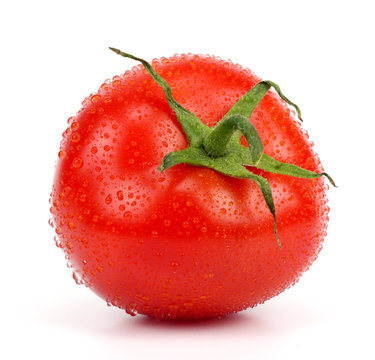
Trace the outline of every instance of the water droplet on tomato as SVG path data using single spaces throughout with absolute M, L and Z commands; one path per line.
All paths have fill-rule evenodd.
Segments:
M 127 305 L 125 309 L 126 313 L 133 317 L 137 315 L 136 304 L 132 303 L 128 305 Z
M 71 128 L 68 128 L 63 134 L 63 138 L 65 138 L 71 135 L 72 133 L 72 132 Z
M 58 155 L 59 159 L 63 159 L 66 155 L 66 151 L 62 150 L 60 151 L 59 151 Z
M 79 169 L 77 168 L 81 168 L 83 164 L 83 162 L 82 158 L 78 157 L 74 159 L 73 162 L 73 167 Z
M 124 196 L 123 191 L 119 190 L 118 192 L 117 190 L 117 197 L 119 200 L 123 200 L 124 198 Z
M 112 196 L 110 193 L 105 199 L 105 202 L 108 206 L 112 201 Z
M 77 285 L 81 285 L 85 283 L 84 282 L 80 275 L 79 276 L 78 272 L 74 271 L 72 272 L 72 276 L 75 281 Z
M 130 220 L 132 217 L 132 213 L 130 211 L 126 211 L 124 214 L 124 219 L 126 220 Z
M 68 126 L 71 126 L 75 119 L 75 117 L 71 117 L 69 118 L 68 118 L 67 122 Z
M 74 132 L 75 131 L 79 128 L 79 123 L 76 121 L 75 121 L 71 123 L 71 128 Z
M 71 135 L 72 142 L 76 142 L 75 143 L 79 142 L 80 138 L 80 136 L 78 132 L 74 132 L 76 133 L 73 133 L 72 137 Z
M 55 236 L 54 239 L 55 243 L 58 248 L 63 248 L 63 245 L 59 237 L 57 236 Z
M 48 220 L 48 224 L 53 228 L 55 227 L 55 224 L 53 219 L 52 218 Z
M 112 85 L 116 87 L 120 85 L 121 83 L 121 82 L 119 77 L 114 77 L 113 80 Z
M 106 303 L 108 307 L 112 307 L 113 305 L 110 300 L 107 300 Z
M 97 94 L 96 95 L 92 95 L 90 99 L 92 103 L 94 103 L 100 100 L 101 96 Z
M 60 226 L 57 226 L 55 229 L 56 234 L 59 235 L 62 233 L 62 230 Z

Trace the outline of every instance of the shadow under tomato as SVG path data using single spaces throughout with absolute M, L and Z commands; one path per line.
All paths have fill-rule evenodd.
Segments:
M 251 311 L 244 311 L 219 318 L 195 320 L 180 320 L 176 321 L 168 320 L 158 320 L 141 315 L 138 315 L 131 319 L 125 318 L 112 327 L 111 335 L 134 339 L 148 338 L 153 340 L 160 339 L 173 339 L 177 335 L 183 338 L 198 339 L 202 336 L 206 339 L 235 338 L 244 338 L 257 334 L 263 334 L 268 332 L 268 324 L 262 320 L 261 314 L 252 314 Z
M 75 298 L 70 301 L 66 299 L 58 303 L 52 303 L 39 309 L 34 307 L 33 316 L 35 321 L 42 323 L 49 328 L 51 327 L 64 328 L 74 332 L 87 335 L 108 337 L 120 340 L 140 341 L 145 338 L 152 340 L 173 340 L 175 335 L 198 340 L 202 336 L 213 341 L 230 338 L 235 339 L 255 339 L 267 338 L 271 336 L 282 337 L 291 332 L 313 325 L 324 320 L 328 313 L 322 309 L 318 309 L 311 304 L 285 299 L 272 300 L 260 306 L 220 318 L 196 320 L 183 320 L 179 321 L 165 320 L 158 320 L 141 315 L 131 317 L 122 310 L 115 308 L 108 308 L 101 304 L 101 300 L 83 296 L 81 300 Z
M 176 334 L 183 336 L 199 338 L 200 335 L 220 341 L 220 338 L 231 338 L 241 339 L 260 338 L 272 336 L 281 337 L 287 334 L 303 328 L 313 326 L 318 322 L 324 321 L 325 311 L 317 312 L 317 309 L 306 304 L 298 302 L 276 301 L 272 300 L 263 305 L 237 313 L 220 318 L 196 320 L 183 320 L 179 321 L 163 320 L 157 320 L 145 316 L 139 315 L 133 318 L 124 318 L 114 324 L 111 330 L 111 334 L 125 338 L 129 337 L 134 339 L 145 336 L 151 338 L 168 338 Z
M 175 330 L 181 328 L 186 329 L 219 327 L 237 326 L 242 323 L 250 321 L 250 317 L 244 313 L 235 313 L 223 317 L 192 320 L 160 320 L 152 318 L 145 316 L 139 316 L 139 318 L 133 320 L 136 320 L 134 325 L 137 327 L 165 329 L 171 329 Z

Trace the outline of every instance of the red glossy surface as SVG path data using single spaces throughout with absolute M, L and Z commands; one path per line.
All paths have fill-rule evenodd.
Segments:
M 283 248 L 279 250 L 273 230 L 273 219 L 257 186 L 251 181 L 226 177 L 212 170 L 185 165 L 178 165 L 160 174 L 157 169 L 163 157 L 169 152 L 185 148 L 187 143 L 173 112 L 169 108 L 162 90 L 139 65 L 125 74 L 103 84 L 99 91 L 85 100 L 77 116 L 70 119 L 61 144 L 51 200 L 58 245 L 63 249 L 73 269 L 75 281 L 84 283 L 107 302 L 125 309 L 131 314 L 138 312 L 159 318 L 198 318 L 219 316 L 254 306 L 276 295 L 294 283 L 315 259 L 322 245 L 328 219 L 328 210 L 323 179 L 309 180 L 258 172 L 269 180 L 273 192 L 278 222 L 278 232 Z M 171 86 L 175 99 L 209 125 L 214 125 L 240 97 L 260 80 L 250 71 L 213 57 L 187 55 L 154 61 L 153 66 Z M 250 118 L 264 143 L 265 153 L 279 159 L 317 172 L 323 169 L 307 136 L 283 102 L 274 93 L 268 93 Z

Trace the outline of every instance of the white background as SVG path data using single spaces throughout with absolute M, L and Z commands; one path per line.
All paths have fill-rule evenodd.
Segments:
M 374 224 L 374 88 L 375 75 L 373 1 L 270 1 L 161 1 L 4 1 L 0 7 L 1 64 L 0 68 L 1 160 L 1 301 L 0 325 L 2 330 L 0 352 L 1 359 L 248 359 L 374 359 L 374 258 L 375 245 Z M 317 261 L 295 286 L 261 306 L 221 320 L 180 323 L 161 323 L 139 316 L 132 318 L 118 309 L 110 308 L 86 288 L 75 285 L 62 253 L 53 242 L 54 231 L 46 224 L 50 216 L 48 202 L 59 143 L 68 117 L 75 114 L 84 98 L 98 89 L 103 81 L 132 67 L 136 63 L 119 57 L 106 49 L 109 45 L 148 59 L 188 52 L 213 54 L 250 68 L 260 76 L 278 82 L 286 94 L 303 108 L 304 123 L 326 170 L 333 176 L 339 187 L 329 189 L 330 223 L 324 247 Z

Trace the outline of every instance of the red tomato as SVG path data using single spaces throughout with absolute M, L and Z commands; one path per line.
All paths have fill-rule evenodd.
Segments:
M 174 113 L 169 107 L 162 89 L 140 65 L 102 85 L 99 91 L 86 99 L 77 115 L 69 119 L 68 128 L 63 134 L 51 199 L 53 219 L 58 241 L 74 271 L 73 276 L 78 283 L 83 283 L 110 304 L 124 309 L 130 314 L 140 313 L 154 317 L 175 319 L 216 317 L 252 307 L 269 299 L 294 284 L 317 257 L 326 231 L 328 216 L 326 189 L 323 179 L 303 179 L 251 169 L 268 180 L 272 189 L 277 215 L 279 237 L 282 243 L 282 250 L 277 245 L 273 229 L 274 223 L 260 190 L 252 180 L 232 178 L 207 168 L 179 164 L 160 173 L 158 168 L 164 156 L 171 151 L 185 149 L 189 145 Z M 175 99 L 211 127 L 218 122 L 237 100 L 260 80 L 251 71 L 215 57 L 192 55 L 182 55 L 153 61 L 152 66 L 170 84 Z M 321 173 L 322 167 L 307 135 L 284 102 L 273 92 L 268 92 L 254 112 L 250 120 L 262 139 L 265 153 L 281 161 L 290 163 Z

